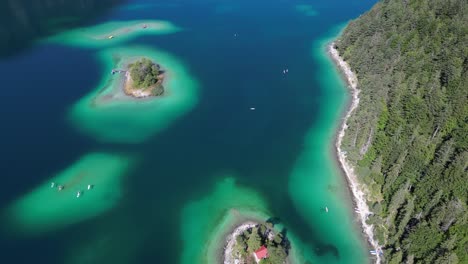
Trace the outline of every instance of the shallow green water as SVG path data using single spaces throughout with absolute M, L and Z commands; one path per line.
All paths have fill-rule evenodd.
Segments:
M 182 218 L 183 250 L 181 263 L 215 263 L 218 259 L 219 251 L 223 249 L 224 236 L 237 224 L 242 223 L 243 219 L 267 219 L 268 214 L 266 202 L 254 191 L 237 185 L 234 178 L 230 177 L 219 177 L 223 180 L 217 183 L 212 193 L 200 200 L 191 202 L 184 207 L 181 214 Z
M 10 223 L 10 232 L 31 233 L 35 234 L 60 229 L 64 227 L 96 216 L 113 207 L 118 201 L 121 196 L 121 179 L 128 171 L 131 161 L 128 157 L 118 155 L 102 153 L 91 153 L 82 157 L 72 165 L 43 183 L 27 194 L 16 201 L 8 208 L 6 213 Z M 79 191 L 81 197 L 77 197 Z
M 162 35 L 175 33 L 182 30 L 170 22 L 166 21 L 152 20 L 132 20 L 130 21 L 113 21 L 100 24 L 95 26 L 79 28 L 64 32 L 50 37 L 45 40 L 46 42 L 57 43 L 90 48 L 96 48 L 106 46 L 114 46 L 138 37 L 142 35 Z
M 322 87 L 328 87 L 321 98 L 328 103 L 321 110 L 316 124 L 310 129 L 306 135 L 303 150 L 290 176 L 289 189 L 290 194 L 299 211 L 308 221 L 315 230 L 315 235 L 321 238 L 324 244 L 333 245 L 340 240 L 340 246 L 334 254 L 344 255 L 347 259 L 341 259 L 338 263 L 359 262 L 364 261 L 365 256 L 362 250 L 363 244 L 359 241 L 361 237 L 355 233 L 348 233 L 347 239 L 343 239 L 342 234 L 348 232 L 350 226 L 357 225 L 349 216 L 352 204 L 345 185 L 345 179 L 339 177 L 340 172 L 334 159 L 324 159 L 323 155 L 333 156 L 333 141 L 345 103 L 345 96 L 343 92 L 344 82 L 339 77 L 338 73 L 326 52 L 326 45 L 335 38 L 332 33 L 332 37 L 323 39 L 315 42 L 311 50 L 311 56 L 323 66 L 315 73 L 319 78 Z M 333 254 L 327 258 L 318 258 L 314 261 L 333 262 Z M 336 34 L 340 28 L 330 31 Z M 329 209 L 325 213 L 325 207 Z
M 197 93 L 198 86 L 197 82 L 189 73 L 182 62 L 171 55 L 153 48 L 134 46 L 129 46 L 104 50 L 99 55 L 103 65 L 103 77 L 97 88 L 76 103 L 71 110 L 71 121 L 75 123 L 77 129 L 102 141 L 121 142 L 140 142 L 166 128 L 179 117 L 193 108 L 198 100 Z M 145 57 L 158 63 L 166 71 L 164 83 L 165 95 L 155 99 L 142 99 L 138 100 L 124 95 L 121 90 L 123 73 L 111 74 L 112 69 L 125 69 L 130 60 Z

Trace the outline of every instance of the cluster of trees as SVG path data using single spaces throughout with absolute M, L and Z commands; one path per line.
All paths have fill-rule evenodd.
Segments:
M 343 57 L 357 74 L 361 91 L 360 105 L 348 122 L 349 127 L 341 148 L 347 151 L 349 160 L 354 163 L 361 181 L 368 186 L 370 207 L 375 214 L 369 217 L 369 221 L 374 224 L 377 238 L 384 247 L 384 261 L 388 263 L 468 263 L 468 171 L 468 2 L 464 0 L 383 0 L 375 5 L 370 11 L 350 23 L 336 43 L 338 49 Z
M 233 253 L 240 255 L 241 264 L 246 264 L 255 263 L 253 253 L 263 245 L 267 247 L 268 251 L 268 257 L 260 262 L 262 264 L 285 264 L 290 248 L 290 243 L 286 236 L 286 231 L 280 232 L 273 232 L 273 223 L 267 222 L 267 223 L 256 226 L 245 231 L 240 235 L 236 237 L 236 244 Z
M 158 77 L 161 73 L 160 66 L 156 64 L 147 58 L 143 58 L 129 65 L 130 75 L 133 81 L 133 86 L 136 88 L 146 88 L 150 87 L 154 85 L 159 81 Z

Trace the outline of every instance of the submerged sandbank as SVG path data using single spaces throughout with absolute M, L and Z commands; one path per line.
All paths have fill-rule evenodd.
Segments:
M 222 263 L 223 254 L 226 238 L 232 229 L 243 222 L 253 219 L 263 218 L 269 213 L 266 204 L 260 196 L 252 190 L 238 186 L 233 178 L 227 178 L 217 183 L 214 190 L 210 195 L 198 200 L 189 203 L 183 208 L 181 220 L 182 224 L 182 235 L 183 247 L 181 264 L 203 263 Z
M 179 60 L 165 52 L 139 46 L 140 47 L 125 47 L 106 49 L 99 54 L 103 67 L 103 78 L 95 90 L 78 101 L 72 108 L 70 112 L 70 118 L 72 122 L 80 131 L 93 136 L 100 141 L 132 143 L 139 142 L 164 129 L 176 119 L 192 109 L 197 104 L 197 83 L 189 73 L 185 65 Z M 123 73 L 111 74 L 112 69 L 124 68 L 128 62 L 143 57 L 145 57 L 155 61 L 163 67 L 165 71 L 164 83 L 165 95 L 145 98 L 134 98 L 125 94 L 122 89 L 124 77 Z
M 366 193 L 367 192 L 366 187 L 361 185 L 358 181 L 352 165 L 347 161 L 346 154 L 341 148 L 343 138 L 347 128 L 347 121 L 353 112 L 359 105 L 359 98 L 358 79 L 347 62 L 343 60 L 335 46 L 334 42 L 328 45 L 328 52 L 331 58 L 333 59 L 347 81 L 351 96 L 351 102 L 347 110 L 339 131 L 337 135 L 336 144 L 335 146 L 339 162 L 345 174 L 357 208 L 356 212 L 359 216 L 360 222 L 364 232 L 374 251 L 380 248 L 377 241 L 374 238 L 373 225 L 367 223 L 367 218 L 371 213 L 367 204 Z M 378 264 L 382 261 L 377 253 L 375 262 Z
M 131 160 L 127 157 L 104 153 L 91 153 L 82 157 L 72 165 L 17 200 L 6 210 L 5 215 L 8 225 L 7 229 L 14 233 L 34 234 L 59 229 L 78 222 L 94 217 L 111 208 L 116 204 L 121 195 L 121 179 L 131 165 Z M 61 191 L 58 186 L 64 186 Z M 78 192 L 82 193 L 77 197 Z
M 229 247 L 235 232 L 240 230 L 252 224 L 263 223 L 272 217 L 272 213 L 269 210 L 267 204 L 261 196 L 252 189 L 238 185 L 234 178 L 227 177 L 217 183 L 212 193 L 207 196 L 189 203 L 183 208 L 182 212 L 181 221 L 182 225 L 181 230 L 183 245 L 182 259 L 180 263 L 225 263 L 226 251 Z M 303 263 L 309 259 L 312 254 L 310 245 L 302 243 L 293 232 L 288 231 L 288 238 L 291 243 L 291 249 L 289 253 L 288 260 L 292 263 Z M 281 230 L 285 227 L 282 223 L 275 225 L 275 230 Z
M 313 17 L 318 16 L 319 13 L 318 12 L 312 5 L 306 4 L 296 4 L 295 7 L 296 11 L 304 15 L 309 17 Z
M 96 48 L 104 46 L 115 45 L 142 35 L 159 35 L 175 33 L 181 30 L 181 29 L 168 21 L 152 20 L 133 20 L 129 21 L 113 21 L 101 24 L 95 26 L 79 28 L 61 33 L 46 39 L 45 41 L 55 43 L 91 48 Z

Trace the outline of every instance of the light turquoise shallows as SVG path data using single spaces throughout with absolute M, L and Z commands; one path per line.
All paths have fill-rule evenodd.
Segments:
M 176 33 L 182 29 L 168 21 L 152 20 L 132 20 L 130 21 L 113 21 L 89 27 L 78 28 L 64 32 L 46 39 L 44 41 L 54 43 L 90 48 L 96 48 L 116 45 L 135 38 L 142 35 L 159 35 Z
M 193 79 L 185 65 L 169 53 L 143 47 L 130 46 L 103 50 L 99 55 L 103 66 L 103 79 L 93 91 L 78 101 L 70 110 L 70 119 L 79 130 L 94 137 L 99 141 L 133 143 L 141 142 L 170 125 L 174 121 L 192 109 L 197 104 L 197 82 Z M 131 61 L 142 57 L 146 57 L 161 65 L 165 72 L 165 78 L 163 84 L 165 88 L 164 96 L 137 99 L 124 94 L 122 88 L 122 82 L 125 77 L 123 73 L 111 74 L 112 69 L 122 69 Z
M 124 156 L 102 153 L 92 153 L 84 156 L 67 168 L 14 202 L 6 211 L 7 216 L 10 220 L 10 231 L 28 234 L 40 233 L 61 228 L 93 217 L 113 207 L 121 197 L 121 178 L 125 175 L 131 164 L 131 160 Z M 64 188 L 59 190 L 61 184 Z M 88 190 L 88 185 L 92 186 Z M 76 196 L 80 192 L 80 197 Z

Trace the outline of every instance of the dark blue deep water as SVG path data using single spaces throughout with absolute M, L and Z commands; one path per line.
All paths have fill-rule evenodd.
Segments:
M 2 91 L 0 98 L 0 131 L 2 190 L 0 194 L 0 208 L 6 207 L 14 200 L 66 167 L 86 152 L 100 150 L 130 153 L 141 157 L 138 167 L 125 177 L 125 194 L 118 206 L 97 217 L 61 230 L 37 236 L 18 237 L 0 234 L 0 263 L 68 263 L 78 241 L 85 240 L 87 234 L 103 229 L 122 234 L 113 238 L 102 238 L 104 243 L 112 243 L 116 257 L 108 257 L 114 263 L 176 263 L 180 256 L 180 210 L 188 200 L 208 192 L 220 173 L 231 172 L 239 176 L 238 181 L 256 190 L 264 196 L 274 212 L 305 242 L 320 248 L 321 242 L 296 211 L 285 190 L 290 172 L 302 149 L 305 134 L 314 124 L 320 109 L 328 103 L 320 99 L 323 89 L 313 72 L 320 67 L 309 54 L 315 40 L 329 36 L 331 30 L 369 9 L 375 0 L 342 0 L 312 1 L 279 0 L 197 1 L 109 1 L 104 5 L 97 0 L 81 5 L 68 1 L 51 0 L 30 5 L 28 1 L 17 1 L 16 8 L 4 3 L 1 31 L 0 76 Z M 78 26 L 93 25 L 109 20 L 158 19 L 171 21 L 185 30 L 179 33 L 161 36 L 142 36 L 130 42 L 156 47 L 180 57 L 200 84 L 198 105 L 190 112 L 172 124 L 169 128 L 140 144 L 103 144 L 77 132 L 67 120 L 67 112 L 70 106 L 96 86 L 101 77 L 100 67 L 95 58 L 96 51 L 50 44 L 40 44 L 38 40 L 55 32 Z M 307 16 L 293 9 L 295 4 L 309 4 L 318 12 L 317 16 Z M 138 240 L 138 250 L 132 250 L 132 256 L 121 256 L 117 249 Z M 129 10 L 126 5 L 152 4 Z M 132 232 L 134 226 L 144 227 L 146 232 Z M 291 71 L 285 79 L 281 73 L 285 66 Z M 252 106 L 256 106 L 255 116 L 247 110 Z M 173 175 L 168 178 L 159 178 L 156 174 Z M 23 14 L 27 19 L 27 26 L 22 21 Z M 59 22 L 46 24 L 46 19 Z

